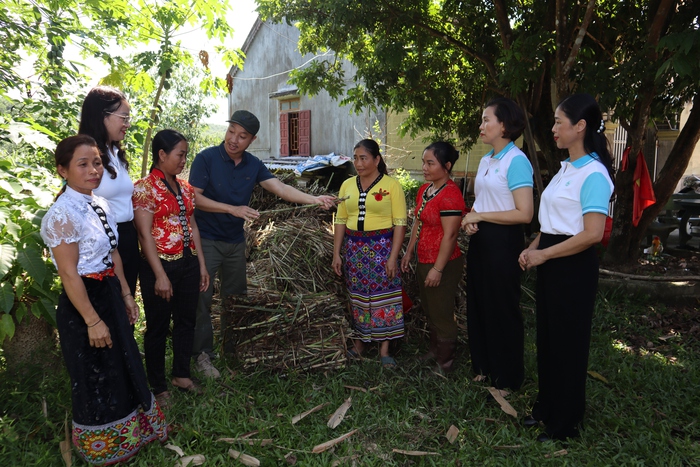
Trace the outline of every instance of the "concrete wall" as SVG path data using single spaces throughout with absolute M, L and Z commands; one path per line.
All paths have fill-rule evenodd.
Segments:
M 697 144 L 694 149 L 693 154 L 685 171 L 685 175 L 695 174 L 696 175 L 700 175 L 700 144 Z M 692 108 L 692 104 L 687 104 L 681 114 L 680 128 L 682 129 L 686 122 L 689 116 L 690 112 Z
M 290 71 L 314 59 L 314 55 L 310 54 L 303 56 L 298 52 L 297 46 L 299 31 L 290 25 L 265 22 L 254 25 L 246 45 L 246 58 L 243 69 L 233 72 L 233 85 L 229 100 L 229 113 L 239 109 L 245 109 L 254 113 L 261 120 L 261 127 L 257 140 L 252 143 L 249 150 L 261 159 L 278 158 L 280 145 L 279 116 L 279 99 L 271 96 L 289 91 L 285 97 L 295 96 L 294 87 L 288 83 Z M 381 126 L 385 126 L 384 113 L 376 114 L 367 111 L 360 115 L 352 114 L 349 107 L 342 107 L 324 91 L 315 96 L 300 96 L 300 110 L 311 110 L 311 155 L 324 155 L 332 152 L 351 156 L 356 142 L 370 134 L 376 121 Z M 355 71 L 346 63 L 345 76 L 351 79 Z M 334 60 L 333 54 L 315 60 Z
M 387 116 L 386 147 L 387 163 L 390 168 L 402 167 L 421 179 L 421 160 L 423 149 L 431 143 L 427 133 L 420 134 L 413 138 L 408 135 L 402 138 L 398 133 L 398 129 L 402 122 L 407 116 L 407 112 L 389 112 Z M 455 176 L 462 177 L 466 174 L 472 176 L 476 173 L 481 158 L 493 148 L 478 141 L 470 150 L 462 151 L 453 171 Z M 518 141 L 519 147 L 523 141 Z

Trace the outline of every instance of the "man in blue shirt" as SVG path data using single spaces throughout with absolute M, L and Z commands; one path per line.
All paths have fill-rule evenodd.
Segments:
M 246 293 L 246 270 L 244 222 L 258 218 L 260 213 L 248 206 L 255 185 L 259 184 L 265 189 L 287 201 L 302 204 L 319 204 L 327 210 L 335 205 L 335 198 L 327 195 L 315 196 L 300 191 L 283 183 L 273 176 L 261 161 L 246 150 L 255 139 L 260 127 L 258 118 L 246 110 L 237 110 L 232 116 L 222 144 L 205 149 L 196 156 L 191 167 L 189 181 L 196 191 L 196 206 L 195 217 L 202 241 L 202 251 L 211 280 L 208 290 L 200 295 L 196 321 L 193 351 L 196 369 L 205 376 L 219 378 L 219 371 L 210 363 L 213 352 L 213 331 L 210 314 L 213 292 L 214 274 L 219 273 L 221 297 Z

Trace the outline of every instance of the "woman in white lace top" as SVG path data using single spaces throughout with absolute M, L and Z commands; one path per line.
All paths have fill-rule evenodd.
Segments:
M 120 256 L 116 249 L 118 242 L 116 223 L 104 199 L 91 193 L 99 185 L 104 169 L 95 139 L 85 134 L 66 138 L 58 144 L 55 154 L 58 173 L 66 182 L 64 189 L 42 220 L 41 236 L 49 248 L 63 285 L 64 290 L 59 299 L 56 316 L 62 352 L 70 376 L 73 413 L 73 441 L 80 455 L 91 464 L 111 464 L 128 459 L 146 444 L 157 439 L 163 442 L 167 437 L 167 428 L 163 414 L 148 387 L 140 354 L 130 326 L 138 319 L 138 308 L 124 277 Z

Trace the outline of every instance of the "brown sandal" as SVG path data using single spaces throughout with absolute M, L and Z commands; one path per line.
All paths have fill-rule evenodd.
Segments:
M 171 395 L 167 390 L 155 395 L 156 401 L 161 410 L 164 411 L 171 409 Z
M 180 391 L 185 392 L 191 393 L 197 395 L 202 395 L 204 392 L 203 388 L 193 380 L 192 381 L 189 385 L 184 387 L 173 385 L 175 387 Z

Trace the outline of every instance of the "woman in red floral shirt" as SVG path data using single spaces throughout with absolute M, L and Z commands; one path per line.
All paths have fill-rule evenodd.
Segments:
M 169 397 L 165 375 L 165 355 L 166 339 L 172 317 L 173 322 L 172 341 L 173 352 L 172 385 L 180 389 L 197 393 L 201 390 L 190 377 L 190 360 L 199 292 L 206 290 L 209 284 L 209 278 L 201 250 L 200 235 L 193 215 L 195 195 L 194 190 L 187 181 L 175 177 L 183 171 L 186 161 L 188 144 L 184 136 L 173 130 L 162 130 L 155 135 L 152 145 L 153 164 L 149 175 L 135 183 L 134 200 L 135 218 L 143 258 L 140 273 L 142 295 L 147 323 L 147 328 L 144 338 L 145 361 L 149 382 L 161 405 L 167 407 Z
M 465 211 L 465 204 L 461 190 L 457 186 L 450 178 L 451 171 L 459 155 L 457 151 L 451 144 L 444 142 L 436 142 L 427 147 L 423 152 L 422 167 L 424 178 L 428 182 L 418 190 L 414 222 L 409 243 L 401 263 L 402 271 L 407 272 L 415 251 L 418 261 L 416 272 L 420 295 L 421 307 L 425 310 L 430 332 L 430 350 L 423 358 L 435 358 L 443 371 L 452 371 L 457 335 L 457 327 L 454 318 L 455 298 L 459 282 L 462 278 L 464 263 L 462 254 L 457 244 L 457 239 L 462 216 Z

